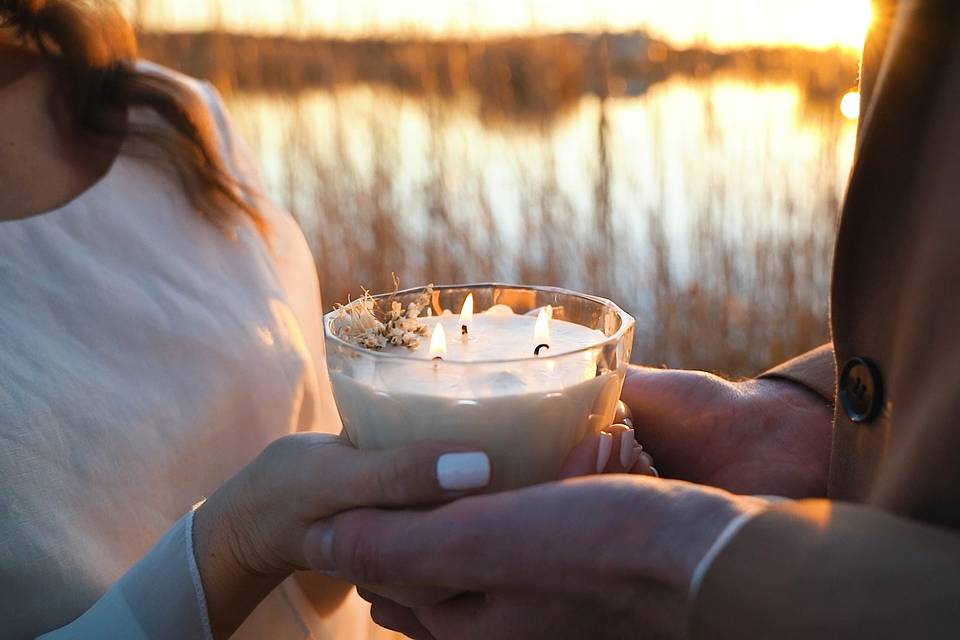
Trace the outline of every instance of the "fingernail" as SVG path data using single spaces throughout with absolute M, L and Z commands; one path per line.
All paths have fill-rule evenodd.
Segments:
M 622 421 L 622 423 L 632 428 L 634 426 L 633 423 L 632 419 L 629 417 L 624 417 Z
M 307 554 L 312 569 L 317 572 L 325 575 L 332 576 L 335 572 L 335 566 L 333 546 L 334 538 L 334 528 L 332 524 L 322 523 L 317 523 L 308 534 L 307 541 L 308 545 L 313 540 L 318 540 L 317 544 L 314 548 L 315 552 Z
M 625 469 L 629 469 L 632 465 L 634 454 L 634 447 L 636 443 L 635 436 L 635 432 L 632 428 L 621 433 L 620 438 L 620 460 L 621 464 Z
M 634 450 L 635 455 L 635 459 L 629 471 L 634 474 L 647 474 L 650 467 L 643 458 L 642 453 L 639 448 Z
M 658 478 L 660 477 L 660 475 L 656 468 L 652 466 L 649 467 L 652 473 L 652 475 Z
M 448 491 L 458 491 L 478 489 L 488 486 L 490 479 L 490 462 L 488 456 L 482 452 L 466 452 L 464 453 L 449 453 L 441 455 L 438 459 L 436 468 L 438 482 L 441 488 Z
M 598 448 L 596 472 L 601 474 L 606 467 L 611 455 L 613 438 L 611 434 L 604 432 L 600 433 L 600 439 Z

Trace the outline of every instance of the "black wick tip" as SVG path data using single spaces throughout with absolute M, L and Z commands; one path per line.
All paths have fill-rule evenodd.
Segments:
M 542 349 L 548 349 L 548 351 L 550 347 L 549 345 L 544 343 L 545 344 L 540 344 L 536 346 L 534 350 L 534 354 L 535 356 L 539 356 Z
M 468 327 L 465 323 L 464 325 L 461 325 L 461 334 L 464 335 L 468 335 Z

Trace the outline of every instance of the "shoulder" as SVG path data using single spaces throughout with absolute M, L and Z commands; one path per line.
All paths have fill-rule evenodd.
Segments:
M 264 249 L 288 304 L 298 322 L 300 331 L 310 352 L 316 356 L 322 365 L 323 347 L 323 334 L 320 315 L 321 307 L 319 283 L 312 253 L 300 227 L 292 215 L 270 199 L 256 162 L 236 128 L 217 89 L 210 83 L 145 60 L 136 62 L 137 71 L 155 76 L 175 85 L 183 92 L 185 100 L 198 101 L 205 114 L 206 121 L 215 131 L 226 166 L 238 180 L 250 187 L 258 210 L 268 223 L 268 239 L 262 245 L 258 235 L 256 242 Z M 325 407 L 333 407 L 332 401 L 323 400 Z M 332 411 L 333 418 L 331 424 L 336 423 L 336 412 Z
M 258 210 L 268 223 L 270 229 L 269 242 L 273 259 L 282 272 L 314 271 L 311 257 L 301 230 L 292 215 L 274 203 L 267 195 L 267 190 L 256 162 L 234 124 L 218 90 L 208 81 L 195 78 L 147 60 L 139 60 L 134 64 L 137 71 L 160 79 L 174 86 L 181 92 L 182 98 L 198 111 L 203 125 L 211 128 L 226 168 L 235 179 L 248 187 Z M 292 260 L 296 265 L 283 264 Z
M 196 78 L 148 60 L 138 59 L 134 64 L 135 71 L 146 76 L 159 80 L 176 92 L 179 100 L 183 102 L 185 107 L 192 110 L 206 120 L 205 124 L 215 128 L 222 145 L 228 145 L 232 133 L 222 97 L 215 87 L 208 81 Z
M 139 73 L 162 80 L 180 91 L 184 97 L 195 99 L 203 102 L 210 109 L 221 108 L 222 101 L 215 87 L 207 81 L 190 76 L 178 71 L 151 61 L 143 59 L 137 59 L 134 63 L 134 70 Z
M 293 259 L 297 266 L 281 265 L 297 271 L 305 269 L 313 272 L 312 259 L 299 226 L 290 214 L 267 197 L 266 188 L 256 161 L 238 131 L 218 90 L 208 81 L 195 78 L 147 60 L 138 60 L 135 67 L 138 72 L 154 76 L 174 85 L 182 92 L 184 100 L 189 101 L 202 111 L 205 124 L 213 129 L 226 167 L 236 179 L 250 188 L 256 200 L 256 206 L 270 226 L 270 244 L 275 262 L 282 263 Z
M 226 168 L 233 178 L 245 186 L 256 196 L 258 209 L 272 209 L 271 205 L 263 196 L 265 189 L 259 169 L 231 120 L 223 99 L 216 87 L 208 81 L 196 78 L 147 60 L 137 60 L 134 69 L 144 75 L 158 79 L 176 92 L 185 109 L 191 111 L 198 127 L 208 132 L 215 143 Z M 264 210 L 264 214 L 274 212 Z

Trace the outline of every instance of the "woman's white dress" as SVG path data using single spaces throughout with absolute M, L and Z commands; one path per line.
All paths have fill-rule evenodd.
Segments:
M 340 431 L 325 370 L 317 274 L 303 236 L 291 217 L 265 201 L 259 203 L 271 227 L 269 243 L 244 224 L 232 239 L 192 210 L 174 173 L 158 164 L 123 153 L 100 181 L 69 204 L 38 216 L 0 223 L 0 592 L 0 638 L 29 638 L 67 626 L 49 637 L 144 638 L 206 638 L 210 635 L 190 543 L 191 509 L 277 437 L 302 430 Z M 329 619 L 321 620 L 292 578 L 263 601 L 235 638 L 370 638 L 376 634 L 355 594 Z M 144 63 L 146 69 L 176 77 L 205 101 L 229 164 L 241 179 L 263 188 L 241 143 L 234 135 L 215 91 L 208 85 Z

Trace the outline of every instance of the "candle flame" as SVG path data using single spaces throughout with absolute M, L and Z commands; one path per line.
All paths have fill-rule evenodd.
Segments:
M 446 356 L 447 350 L 447 346 L 445 334 L 442 324 L 439 321 L 435 326 L 431 335 L 430 348 L 429 352 L 431 358 L 441 357 Z
M 542 342 L 548 341 L 550 338 L 550 326 L 549 322 L 552 317 L 552 307 L 548 305 L 540 310 L 535 325 L 535 340 Z
M 469 293 L 465 300 L 460 314 L 459 321 L 461 327 L 469 327 L 473 317 L 474 302 L 472 293 Z

